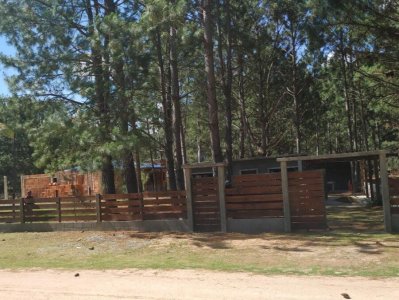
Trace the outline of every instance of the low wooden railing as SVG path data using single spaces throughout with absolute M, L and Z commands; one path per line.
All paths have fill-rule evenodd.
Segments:
M 75 197 L 35 198 L 27 198 L 11 200 L 0 200 L 0 223 L 22 223 L 45 222 L 91 222 L 146 220 L 177 219 L 186 219 L 186 200 L 184 191 L 169 191 L 167 192 L 149 192 L 133 194 L 115 194 L 91 196 Z

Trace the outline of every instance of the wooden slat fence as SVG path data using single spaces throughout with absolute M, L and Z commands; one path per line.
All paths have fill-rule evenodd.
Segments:
M 98 221 L 100 222 L 113 221 L 152 220 L 173 219 L 186 219 L 186 199 L 184 191 L 169 191 L 167 192 L 150 192 L 138 194 L 117 194 L 98 196 L 66 197 L 48 198 L 30 198 L 10 200 L 0 200 L 0 223 L 22 223 L 51 222 L 88 222 Z M 20 209 L 23 202 L 23 210 Z
M 186 218 L 186 200 L 184 191 L 168 191 L 166 192 L 147 192 L 139 194 L 104 195 L 101 199 L 101 220 L 106 221 L 121 221 L 144 220 L 178 219 Z
M 193 178 L 192 183 L 193 214 L 194 231 L 202 232 L 217 231 L 221 231 L 220 209 L 218 193 L 218 181 L 216 177 L 207 177 L 203 178 Z
M 19 198 L 14 200 L 0 200 L 0 223 L 15 223 L 20 222 L 20 202 Z
M 292 229 L 322 229 L 327 227 L 326 219 L 325 200 L 325 193 L 324 170 L 311 170 L 313 171 L 293 172 L 288 172 L 288 184 L 291 218 L 291 223 Z
M 249 219 L 267 217 L 283 217 L 283 202 L 281 182 L 281 175 L 278 173 L 274 174 L 238 175 L 232 177 L 232 187 L 226 189 L 226 203 L 227 217 L 235 219 Z
M 390 204 L 390 208 L 391 214 L 399 214 L 399 177 L 391 177 L 388 179 L 389 185 Z

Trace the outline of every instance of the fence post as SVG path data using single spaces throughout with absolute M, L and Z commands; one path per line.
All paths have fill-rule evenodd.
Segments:
M 287 162 L 285 161 L 280 161 L 281 177 L 282 190 L 283 200 L 284 223 L 284 228 L 285 232 L 291 232 L 291 217 L 290 208 L 289 195 L 289 191 L 287 167 Z
M 96 194 L 96 209 L 97 223 L 103 222 L 102 221 L 101 216 L 101 196 L 100 194 Z
M 24 176 L 22 175 L 20 176 L 21 186 L 21 198 L 24 198 L 26 196 L 25 193 L 25 187 Z
M 192 191 L 191 178 L 192 172 L 191 168 L 183 168 L 184 172 L 185 183 L 186 195 L 186 200 L 187 218 L 188 226 L 190 231 L 193 232 L 194 230 L 193 214 L 192 199 Z
M 61 198 L 59 197 L 56 198 L 57 210 L 58 218 L 58 222 L 61 223 Z
M 8 180 L 7 176 L 5 176 L 3 177 L 4 181 L 4 199 L 7 200 L 8 200 L 9 196 L 8 198 Z
M 382 200 L 384 215 L 384 219 L 385 231 L 389 233 L 393 232 L 392 231 L 391 214 L 390 200 L 389 187 L 388 176 L 387 167 L 386 152 L 381 150 L 379 154 L 380 168 L 381 191 L 382 193 Z
M 225 233 L 226 231 L 227 233 L 227 221 L 226 214 L 225 193 L 225 166 L 218 166 L 218 190 L 220 213 L 221 227 L 221 231 Z
M 20 202 L 20 220 L 21 224 L 25 223 L 24 208 L 24 198 L 21 197 Z

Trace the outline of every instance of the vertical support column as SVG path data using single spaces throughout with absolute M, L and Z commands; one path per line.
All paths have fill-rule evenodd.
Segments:
M 187 219 L 188 225 L 190 232 L 194 232 L 193 210 L 192 199 L 192 189 L 191 178 L 192 172 L 191 168 L 183 168 L 184 172 L 185 185 L 186 195 L 186 199 Z
M 26 197 L 25 192 L 25 187 L 24 176 L 22 175 L 20 176 L 21 184 L 21 198 L 25 198 Z
M 7 176 L 5 176 L 3 177 L 4 181 L 4 199 L 7 200 L 9 199 L 8 194 L 8 180 Z
M 57 206 L 58 222 L 61 223 L 61 199 L 57 194 L 56 202 Z
M 96 194 L 96 217 L 97 217 L 96 219 L 97 223 L 101 223 L 102 222 L 101 215 L 101 196 L 100 194 Z
M 223 233 L 227 232 L 227 221 L 226 214 L 225 193 L 225 166 L 218 166 L 218 188 L 219 204 L 220 210 L 221 230 Z
M 280 162 L 281 174 L 281 180 L 282 188 L 283 202 L 284 222 L 284 228 L 285 232 L 291 232 L 291 221 L 290 204 L 289 199 L 288 182 L 287 163 L 286 161 L 282 161 Z
M 300 160 L 298 162 L 298 171 L 301 172 L 303 171 L 303 162 L 304 161 Z
M 375 183 L 376 190 L 375 193 L 375 198 L 376 204 L 381 205 L 382 201 L 381 190 L 380 185 L 381 187 L 380 175 L 378 161 L 377 159 L 374 159 L 374 167 Z
M 391 233 L 392 231 L 391 215 L 389 190 L 388 175 L 387 167 L 386 152 L 384 151 L 380 151 L 379 157 L 380 165 L 380 169 L 381 189 L 382 199 L 384 214 L 384 223 L 386 232 Z
M 19 206 L 20 212 L 20 222 L 21 224 L 25 223 L 24 205 L 24 198 L 21 197 L 20 200 L 20 208 Z

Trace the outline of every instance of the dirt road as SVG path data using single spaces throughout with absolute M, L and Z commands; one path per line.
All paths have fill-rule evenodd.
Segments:
M 308 300 L 315 299 L 344 299 L 341 293 L 346 293 L 353 299 L 399 299 L 399 278 L 391 279 L 374 279 L 339 277 L 306 277 L 284 276 L 266 276 L 243 273 L 230 273 L 190 270 L 173 270 L 169 271 L 147 270 L 91 271 L 23 270 L 15 271 L 1 270 L 0 275 L 0 299 L 27 299 L 31 300 L 44 299 L 270 299 L 277 300 L 304 299 Z M 80 275 L 75 277 L 76 272 Z

